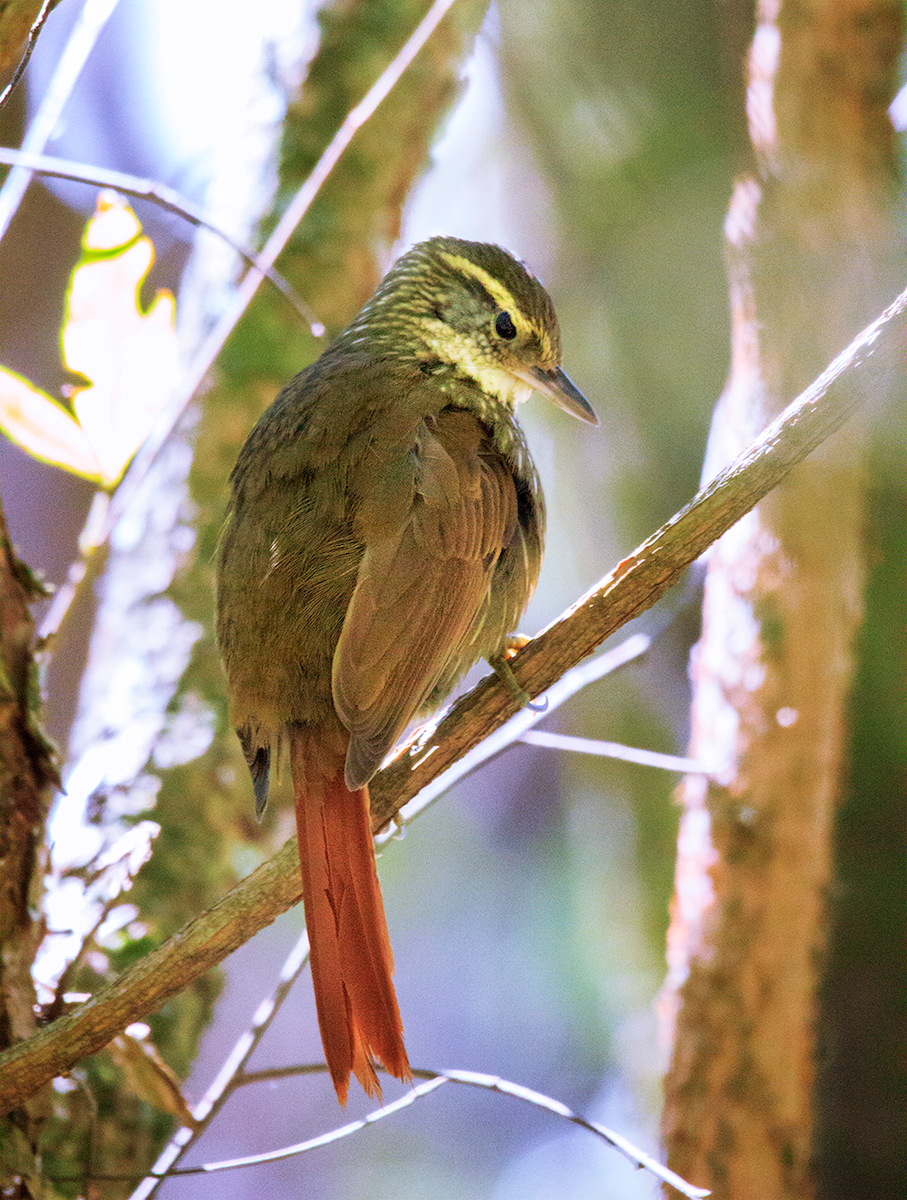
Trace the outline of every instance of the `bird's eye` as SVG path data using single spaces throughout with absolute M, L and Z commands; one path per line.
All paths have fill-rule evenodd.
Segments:
M 517 329 L 508 311 L 502 311 L 497 316 L 495 322 L 495 328 L 497 335 L 506 340 L 511 340 L 516 337 Z

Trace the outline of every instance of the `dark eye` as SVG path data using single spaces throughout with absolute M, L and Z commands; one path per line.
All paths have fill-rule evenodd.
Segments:
M 511 340 L 516 337 L 517 331 L 516 327 L 510 315 L 507 311 L 502 311 L 497 316 L 495 322 L 495 328 L 497 335 L 506 340 Z

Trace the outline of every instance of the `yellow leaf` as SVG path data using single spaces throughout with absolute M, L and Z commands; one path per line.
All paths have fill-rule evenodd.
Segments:
M 106 486 L 116 483 L 170 396 L 177 372 L 177 346 L 174 324 L 175 303 L 171 293 L 160 291 L 146 313 L 139 306 L 138 292 L 153 262 L 154 250 L 129 206 L 113 193 L 104 192 L 83 237 L 83 254 L 71 280 L 62 337 L 64 362 L 75 373 L 91 381 L 89 386 L 75 389 L 73 402 L 76 415 L 100 465 L 101 476 Z
M 70 414 L 50 397 L 25 379 L 6 368 L 0 367 L 0 427 L 11 440 L 38 459 L 82 475 L 96 482 L 101 482 L 101 468 L 84 432 Z

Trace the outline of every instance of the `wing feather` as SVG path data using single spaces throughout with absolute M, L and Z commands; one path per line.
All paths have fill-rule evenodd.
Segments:
M 517 527 L 517 492 L 508 464 L 493 447 L 483 426 L 469 412 L 448 409 L 419 430 L 414 451 L 416 468 L 411 500 L 397 529 L 387 535 L 385 520 L 375 520 L 373 527 L 383 535 L 370 541 L 368 503 L 361 512 L 365 551 L 333 661 L 333 693 L 336 710 L 351 734 L 346 777 L 349 788 L 362 786 L 376 770 L 387 751 L 424 704 L 440 678 L 449 674 L 486 599 L 500 553 L 512 543 Z

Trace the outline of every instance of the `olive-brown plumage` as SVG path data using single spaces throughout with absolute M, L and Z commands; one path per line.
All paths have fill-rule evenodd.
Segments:
M 400 258 L 365 308 L 318 360 L 291 381 L 257 423 L 237 460 L 218 562 L 218 636 L 228 679 L 231 714 L 251 770 L 259 813 L 266 803 L 271 755 L 288 743 L 296 803 L 304 902 L 319 1020 L 328 1066 L 342 1104 L 352 1071 L 370 1094 L 380 1093 L 373 1060 L 403 1080 L 410 1076 L 392 977 L 392 960 L 371 846 L 367 783 L 411 720 L 437 705 L 476 660 L 501 658 L 536 583 L 542 555 L 544 508 L 538 480 L 514 412 L 516 403 L 538 389 L 575 415 L 594 423 L 594 413 L 559 368 L 560 336 L 549 296 L 524 267 L 499 247 L 435 237 Z

